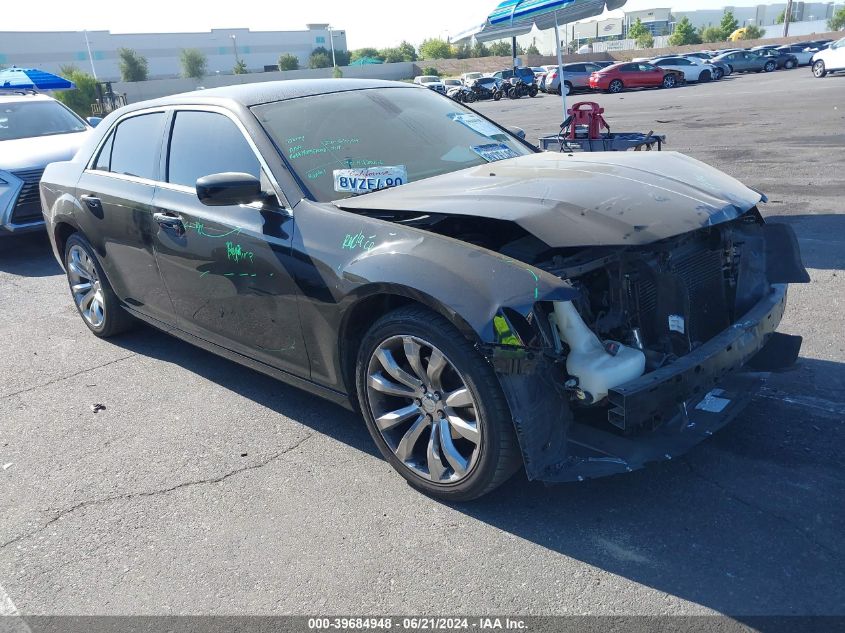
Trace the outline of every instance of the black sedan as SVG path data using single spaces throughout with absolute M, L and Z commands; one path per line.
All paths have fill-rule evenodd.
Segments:
M 774 60 L 777 66 L 777 69 L 791 69 L 796 68 L 799 64 L 799 60 L 797 56 L 789 52 L 776 48 L 778 49 L 768 49 L 755 51 L 757 54 L 768 59 Z
M 756 207 L 766 198 L 711 167 L 672 152 L 569 155 L 541 152 L 478 113 L 430 90 L 401 83 L 338 79 L 258 83 L 203 91 L 130 105 L 108 115 L 72 161 L 50 164 L 41 180 L 41 201 L 55 255 L 65 268 L 73 300 L 86 326 L 98 337 L 115 336 L 140 320 L 215 353 L 361 412 L 373 439 L 387 460 L 415 487 L 443 498 L 465 501 L 491 491 L 522 466 L 531 480 L 570 481 L 628 471 L 682 453 L 727 423 L 747 404 L 758 378 L 741 370 L 750 361 L 758 371 L 790 364 L 798 354 L 801 340 L 774 333 L 784 311 L 787 282 L 808 280 L 788 224 L 765 224 Z

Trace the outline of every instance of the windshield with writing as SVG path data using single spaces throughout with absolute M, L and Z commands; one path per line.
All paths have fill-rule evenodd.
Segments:
M 531 154 L 532 150 L 505 131 L 455 102 L 427 89 L 409 87 L 358 90 L 325 94 L 271 103 L 253 107 L 253 111 L 315 200 L 326 202 L 364 193 L 386 186 L 400 185 L 498 160 Z M 358 175 L 364 179 L 363 186 L 358 186 Z
M 23 100 L 7 103 L 0 103 L 0 141 L 79 132 L 84 131 L 86 127 L 82 120 L 58 103 L 51 101 L 28 101 Z

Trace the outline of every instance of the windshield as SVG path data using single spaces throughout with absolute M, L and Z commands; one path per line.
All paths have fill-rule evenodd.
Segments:
M 9 103 L 0 103 L 0 141 L 79 132 L 86 130 L 84 122 L 66 108 L 54 101 L 18 101 Z
M 530 154 L 531 150 L 508 133 L 459 104 L 432 91 L 409 87 L 405 88 L 373 89 L 331 93 L 255 106 L 252 110 L 315 200 L 326 202 L 388 186 L 413 182 L 502 159 Z M 366 190 L 348 186 L 352 176 L 361 176 L 367 184 Z M 372 179 L 366 170 L 371 170 L 376 176 Z
M 426 83 L 439 82 L 441 78 L 434 76 L 423 76 L 418 79 L 422 83 Z

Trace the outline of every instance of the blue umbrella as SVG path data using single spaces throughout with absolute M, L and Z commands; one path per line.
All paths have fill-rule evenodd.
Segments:
M 513 37 L 514 58 L 516 58 L 516 36 L 529 33 L 535 27 L 540 30 L 555 28 L 558 62 L 561 88 L 564 84 L 559 29 L 559 24 L 565 24 L 599 15 L 606 10 L 615 10 L 625 5 L 626 0 L 504 0 L 490 13 L 484 23 L 457 35 L 452 41 L 458 42 L 468 39 L 487 41 Z M 561 90 L 563 101 L 563 114 L 566 119 L 566 109 L 565 96 Z
M 42 90 L 67 90 L 75 88 L 75 83 L 51 73 L 37 69 L 31 68 L 21 68 L 13 67 L 5 70 L 0 70 L 0 89 L 21 89 L 25 90 L 29 89 Z

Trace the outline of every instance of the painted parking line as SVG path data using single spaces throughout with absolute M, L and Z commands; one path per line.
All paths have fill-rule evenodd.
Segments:
M 30 629 L 24 620 L 20 618 L 20 614 L 13 602 L 0 584 L 0 633 L 31 633 Z

